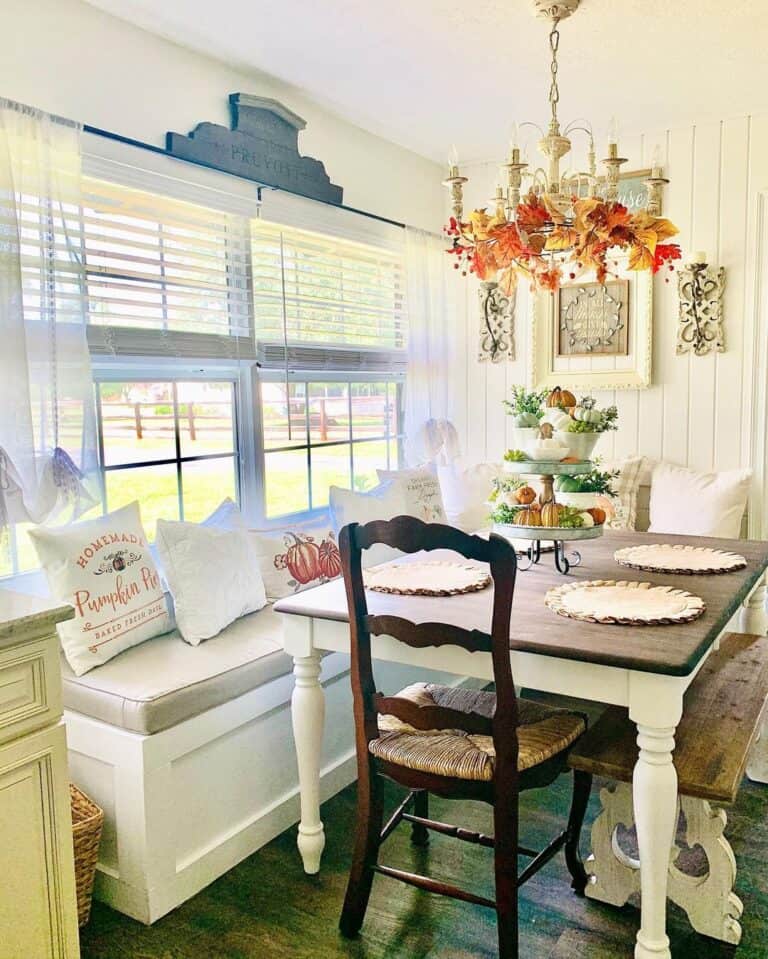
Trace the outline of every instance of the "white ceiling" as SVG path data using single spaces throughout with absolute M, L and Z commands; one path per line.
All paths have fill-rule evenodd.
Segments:
M 241 68 L 269 73 L 309 95 L 315 101 L 351 122 L 441 162 L 454 142 L 463 160 L 501 157 L 513 119 L 547 122 L 548 71 L 547 23 L 532 17 L 532 0 L 173 0 L 87 0 L 93 4 L 136 25 Z M 764 0 L 583 0 L 580 10 L 561 26 L 561 119 L 587 116 L 602 139 L 611 113 L 618 115 L 626 132 L 655 131 L 695 122 L 768 110 L 768 2 Z

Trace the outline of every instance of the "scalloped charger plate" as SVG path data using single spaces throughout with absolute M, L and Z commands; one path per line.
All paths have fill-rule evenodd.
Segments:
M 434 561 L 436 562 L 417 562 L 404 564 L 390 563 L 365 570 L 363 576 L 366 588 L 380 592 L 398 595 L 450 596 L 479 591 L 489 587 L 492 576 L 475 566 L 467 564 Z
M 659 543 L 627 547 L 614 552 L 614 559 L 619 565 L 629 568 L 646 571 L 687 575 L 722 574 L 746 568 L 747 560 L 741 555 L 713 548 Z
M 686 591 L 669 586 L 657 586 L 647 582 L 635 582 L 604 580 L 596 580 L 568 584 L 551 589 L 546 595 L 545 600 L 547 606 L 559 615 L 578 620 L 607 625 L 653 626 L 678 624 L 692 621 L 704 614 L 706 606 L 702 599 Z

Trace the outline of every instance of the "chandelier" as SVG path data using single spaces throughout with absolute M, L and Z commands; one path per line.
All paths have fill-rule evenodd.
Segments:
M 551 23 L 549 41 L 551 53 L 550 118 L 546 134 L 536 123 L 520 125 L 539 129 L 538 149 L 547 163 L 532 170 L 521 153 L 516 124 L 508 161 L 504 164 L 507 186 L 498 185 L 489 207 L 472 211 L 465 222 L 463 208 L 463 188 L 468 178 L 461 175 L 455 150 L 450 160 L 448 176 L 443 182 L 450 191 L 453 215 L 444 231 L 452 240 L 449 253 L 456 257 L 455 266 L 488 283 L 498 284 L 500 294 L 511 296 L 521 275 L 529 280 L 532 289 L 558 290 L 562 282 L 577 279 L 589 271 L 601 284 L 618 264 L 617 256 L 625 255 L 628 269 L 657 271 L 666 263 L 681 258 L 679 245 L 666 242 L 679 231 L 670 221 L 661 217 L 661 192 L 667 182 L 656 157 L 646 184 L 645 208 L 631 212 L 619 202 L 620 168 L 627 160 L 619 155 L 617 124 L 612 120 L 609 131 L 608 155 L 603 161 L 604 175 L 598 176 L 592 127 L 584 120 L 575 121 L 561 130 L 559 118 L 558 52 L 560 40 L 559 24 L 577 10 L 580 0 L 534 0 L 537 12 Z M 572 151 L 571 135 L 577 133 L 587 135 L 587 170 L 561 170 L 561 163 Z M 527 190 L 520 199 L 524 181 Z

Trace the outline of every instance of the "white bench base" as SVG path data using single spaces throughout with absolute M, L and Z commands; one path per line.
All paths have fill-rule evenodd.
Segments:
M 65 711 L 71 779 L 106 810 L 94 895 L 98 900 L 148 925 L 178 906 L 299 820 L 299 791 L 290 709 L 295 677 L 292 672 L 167 730 L 148 736 L 128 731 L 71 711 Z M 329 798 L 357 778 L 348 656 L 336 653 L 323 657 L 321 678 L 328 715 L 322 747 L 321 800 Z M 389 664 L 378 671 L 385 688 L 399 689 L 413 680 L 413 669 Z M 419 678 L 455 684 L 458 678 L 432 672 Z
M 739 920 L 743 911 L 741 900 L 733 891 L 736 875 L 736 863 L 732 849 L 724 834 L 727 818 L 724 810 L 714 808 L 708 801 L 684 796 L 680 798 L 680 808 L 686 822 L 686 843 L 690 846 L 701 845 L 707 857 L 708 871 L 704 876 L 690 876 L 676 865 L 680 850 L 673 845 L 669 867 L 668 898 L 685 911 L 693 928 L 701 934 L 734 945 L 740 942 L 742 931 Z M 634 825 L 631 785 L 624 783 L 617 783 L 600 791 L 602 810 L 592 827 L 592 853 L 585 864 L 590 880 L 585 893 L 589 898 L 617 906 L 624 906 L 632 896 L 640 892 L 639 862 L 620 848 L 616 832 L 621 825 L 629 829 Z

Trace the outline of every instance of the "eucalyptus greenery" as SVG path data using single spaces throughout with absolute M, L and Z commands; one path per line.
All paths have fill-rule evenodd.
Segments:
M 528 391 L 522 386 L 516 385 L 511 388 L 511 399 L 502 401 L 509 415 L 518 415 L 524 413 L 531 413 L 540 419 L 545 413 L 545 402 L 549 394 L 549 390 L 537 391 Z

